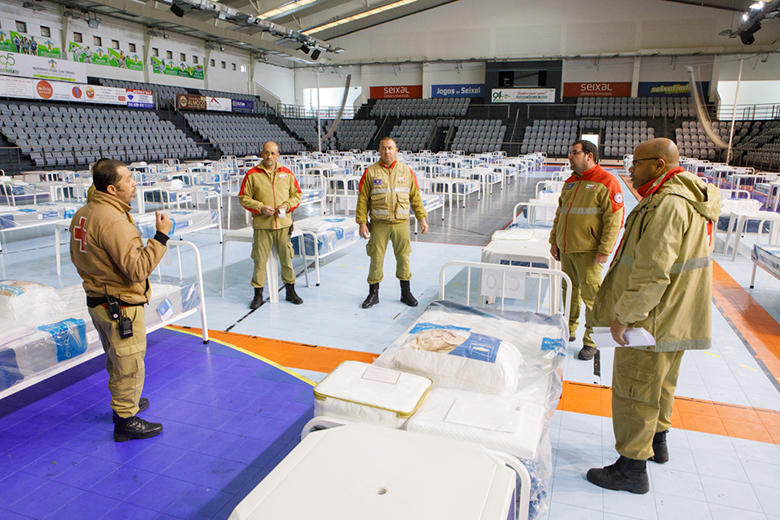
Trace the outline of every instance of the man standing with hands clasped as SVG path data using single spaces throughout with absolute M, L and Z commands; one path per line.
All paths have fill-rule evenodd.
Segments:
M 361 307 L 368 308 L 379 302 L 379 284 L 383 277 L 383 264 L 388 241 L 392 241 L 396 260 L 396 276 L 400 281 L 402 302 L 410 306 L 417 306 L 418 302 L 411 293 L 410 286 L 411 274 L 409 260 L 411 249 L 409 223 L 410 212 L 413 211 L 420 224 L 421 232 L 425 234 L 428 230 L 427 216 L 414 172 L 406 165 L 397 161 L 397 145 L 391 137 L 384 137 L 379 144 L 380 160 L 366 169 L 360 181 L 356 212 L 356 221 L 359 225 L 360 237 L 369 239 L 366 249 L 370 260 L 370 265 L 368 278 L 369 292 Z
M 589 141 L 579 140 L 572 143 L 568 157 L 573 173 L 564 183 L 549 240 L 551 245 L 550 255 L 561 262 L 562 269 L 572 281 L 571 311 L 569 321 L 569 341 L 574 341 L 580 313 L 580 299 L 586 306 L 586 315 L 592 308 L 594 299 L 600 286 L 603 268 L 616 242 L 623 220 L 623 196 L 619 180 L 598 165 L 599 153 L 597 146 Z M 592 329 L 586 326 L 582 348 L 577 357 L 582 360 L 591 360 L 597 351 L 591 337 Z
M 150 286 L 148 277 L 164 256 L 172 222 L 164 213 L 156 212 L 156 234 L 143 245 L 141 236 L 129 212 L 131 203 L 136 194 L 136 184 L 129 169 L 121 162 L 109 159 L 100 159 L 92 168 L 94 189 L 88 197 L 88 203 L 74 214 L 70 227 L 70 253 L 72 261 L 83 281 L 88 310 L 105 351 L 114 424 L 114 440 L 118 442 L 152 437 L 162 433 L 163 424 L 147 422 L 136 415 L 149 406 L 149 401 L 141 396 L 145 378 L 146 326 L 144 305 L 150 301 Z
M 669 139 L 658 138 L 642 143 L 635 149 L 633 163 L 630 169 L 631 181 L 642 199 L 627 219 L 623 238 L 595 301 L 589 324 L 610 327 L 613 338 L 619 345 L 626 345 L 625 333 L 628 327 L 644 327 L 655 339 L 654 346 L 615 349 L 612 386 L 612 417 L 617 450 L 620 456 L 616 463 L 602 468 L 592 468 L 587 473 L 587 480 L 600 487 L 642 494 L 650 490 L 645 461 L 665 463 L 669 457 L 665 436 L 671 426 L 674 394 L 684 351 L 690 349 L 708 349 L 711 345 L 711 320 L 713 227 L 720 213 L 720 190 L 679 167 L 679 154 L 676 145 Z
M 291 214 L 301 203 L 301 190 L 292 172 L 277 162 L 280 154 L 277 143 L 269 141 L 263 145 L 261 164 L 249 170 L 243 179 L 238 197 L 241 205 L 253 214 L 253 226 L 254 230 L 252 256 L 254 263 L 254 270 L 251 283 L 254 288 L 254 296 L 250 304 L 251 309 L 257 309 L 263 302 L 263 289 L 266 277 L 266 263 L 272 248 L 276 248 L 282 270 L 282 277 L 286 291 L 286 300 L 295 304 L 302 304 L 303 300 L 296 293 L 294 284 L 296 279 L 293 267 L 293 249 L 290 239 L 293 224 Z

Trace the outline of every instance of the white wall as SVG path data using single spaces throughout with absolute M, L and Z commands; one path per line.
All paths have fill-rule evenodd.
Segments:
M 228 47 L 224 47 L 225 51 L 212 50 L 209 58 L 215 60 L 215 66 L 208 69 L 208 89 L 240 93 L 248 93 L 250 88 L 250 80 L 249 53 Z M 221 63 L 225 61 L 225 68 L 223 69 Z M 234 63 L 236 70 L 232 71 Z M 242 65 L 244 69 L 242 73 Z
M 564 83 L 571 82 L 631 82 L 633 73 L 634 62 L 633 58 L 589 58 L 587 59 L 568 59 L 564 60 L 563 65 L 562 78 Z
M 295 103 L 299 105 L 305 105 L 304 92 L 307 89 L 315 89 L 317 86 L 317 71 L 319 71 L 319 84 L 320 88 L 341 88 L 345 87 L 347 75 L 351 75 L 350 87 L 362 87 L 362 74 L 361 67 L 357 66 L 345 66 L 343 67 L 324 67 L 316 69 L 308 68 L 299 68 L 295 69 Z M 327 105 L 323 100 L 323 107 Z
M 568 0 L 460 0 L 448 4 L 334 39 L 329 42 L 345 49 L 344 53 L 331 57 L 335 62 L 432 60 L 443 59 L 485 59 L 563 57 L 575 57 L 589 54 L 640 53 L 676 53 L 682 49 L 692 52 L 708 48 L 710 53 L 732 50 L 751 50 L 736 39 L 718 36 L 719 30 L 736 27 L 738 18 L 730 11 L 657 0 L 590 0 L 583 2 Z M 762 30 L 756 33 L 756 45 L 767 44 L 780 38 L 780 19 L 764 22 Z
M 282 104 L 295 104 L 296 97 L 295 73 L 293 70 L 268 64 L 257 63 L 255 67 L 254 82 L 279 99 Z

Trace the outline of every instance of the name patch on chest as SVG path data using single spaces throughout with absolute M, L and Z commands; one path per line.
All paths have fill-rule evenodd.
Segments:
M 573 183 L 569 183 L 565 185 L 564 188 L 566 190 L 572 189 L 574 186 L 574 184 Z
M 280 173 L 278 174 L 279 178 L 286 178 L 287 176 L 287 174 L 285 173 Z
M 374 179 L 373 181 L 373 185 L 381 185 L 383 184 L 382 179 Z
M 596 188 L 596 184 L 586 184 L 585 188 L 588 189 L 594 189 Z

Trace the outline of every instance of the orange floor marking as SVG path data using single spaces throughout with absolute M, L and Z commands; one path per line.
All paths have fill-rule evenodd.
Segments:
M 780 380 L 780 324 L 757 302 L 717 263 L 713 261 L 713 298 L 725 317 L 729 319 L 735 328 L 749 344 L 755 353 L 754 357 L 766 367 L 775 379 Z
M 780 444 L 780 411 L 756 408 L 684 397 L 675 397 L 674 410 L 671 423 L 678 428 L 706 433 L 722 435 L 756 441 Z M 611 417 L 611 387 L 575 382 L 563 381 L 563 393 L 557 409 L 567 411 L 607 417 Z
M 364 352 L 332 348 L 320 346 L 219 331 L 209 330 L 209 336 L 229 343 L 269 359 L 279 364 L 292 369 L 300 369 L 328 373 L 337 367 L 342 361 L 353 360 L 372 363 L 379 355 Z M 200 333 L 200 329 L 194 328 L 173 326 L 185 330 Z

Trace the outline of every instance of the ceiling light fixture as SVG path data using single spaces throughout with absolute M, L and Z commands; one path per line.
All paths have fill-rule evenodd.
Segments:
M 258 15 L 259 18 L 266 19 L 277 17 L 290 12 L 306 6 L 316 2 L 318 0 L 298 0 L 286 4 L 274 9 L 265 12 Z
M 344 24 L 359 20 L 366 17 L 375 15 L 388 10 L 408 5 L 417 1 L 418 0 L 401 0 L 359 13 L 318 26 L 303 31 L 303 34 L 307 34 L 307 35 L 325 30 Z

